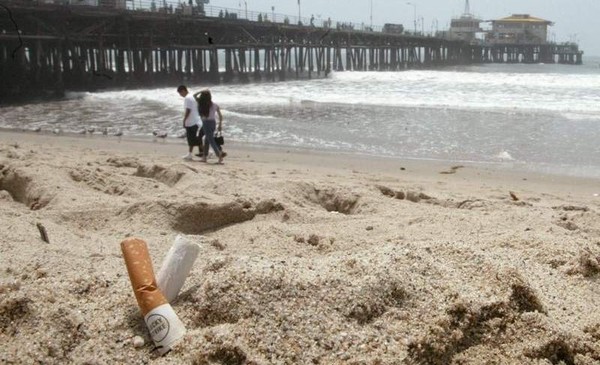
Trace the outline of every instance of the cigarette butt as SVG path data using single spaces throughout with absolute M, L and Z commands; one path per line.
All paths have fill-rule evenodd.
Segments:
M 168 302 L 158 288 L 154 274 L 151 259 L 147 247 L 146 242 L 137 238 L 128 238 L 121 242 L 121 247 L 135 296 L 143 316 L 144 316 L 153 309 Z
M 169 302 L 171 302 L 176 299 L 178 294 L 183 286 L 188 275 L 191 270 L 200 250 L 199 244 L 192 243 L 182 236 L 178 235 L 175 239 L 174 243 L 168 252 L 157 275 L 157 282 L 159 288 Z
M 155 345 L 161 355 L 167 353 L 177 341 L 185 335 L 186 331 L 185 327 L 176 314 L 158 287 L 156 281 L 153 270 L 152 264 L 145 241 L 137 238 L 129 238 L 121 242 L 121 247 L 134 293 L 148 329 Z
M 148 313 L 144 318 L 144 320 L 156 347 L 158 351 L 161 355 L 170 351 L 174 344 L 184 336 L 186 332 L 185 326 L 174 311 L 170 304 L 167 303 L 155 308 Z
M 36 225 L 40 233 L 41 239 L 45 242 L 50 244 L 48 236 L 47 231 L 43 224 L 38 222 Z

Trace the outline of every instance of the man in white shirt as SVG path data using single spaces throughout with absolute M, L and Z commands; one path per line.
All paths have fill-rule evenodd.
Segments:
M 184 111 L 183 126 L 186 131 L 186 135 L 189 149 L 189 153 L 182 158 L 185 160 L 192 160 L 193 147 L 198 146 L 200 152 L 198 153 L 202 154 L 202 149 L 201 142 L 197 137 L 200 121 L 197 102 L 191 93 L 190 93 L 185 85 L 181 85 L 177 88 L 177 92 L 184 98 Z

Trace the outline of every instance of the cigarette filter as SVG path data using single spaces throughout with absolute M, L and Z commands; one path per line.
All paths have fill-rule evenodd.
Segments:
M 121 247 L 134 293 L 148 329 L 153 340 L 158 349 L 159 353 L 163 354 L 169 351 L 175 342 L 184 336 L 186 331 L 184 326 L 164 296 L 158 288 L 154 274 L 152 264 L 145 241 L 137 238 L 129 238 L 121 242 Z
M 157 282 L 159 288 L 169 302 L 175 300 L 193 266 L 194 262 L 198 255 L 200 247 L 196 244 L 190 242 L 185 238 L 179 235 L 175 239 L 174 243 L 168 252 L 157 275 Z

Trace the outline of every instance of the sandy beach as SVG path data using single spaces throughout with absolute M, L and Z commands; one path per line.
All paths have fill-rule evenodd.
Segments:
M 121 139 L 99 136 L 61 136 L 1 131 L 0 144 L 0 364 L 434 364 L 600 364 L 600 180 L 548 175 L 481 165 L 380 158 L 288 149 L 264 149 L 232 143 L 225 145 L 228 155 L 223 165 L 181 160 L 186 150 L 183 140 Z M 147 242 L 156 273 L 178 234 L 200 245 L 200 253 L 178 298 L 171 303 L 188 332 L 169 354 L 160 356 L 154 347 L 134 297 L 120 247 L 125 237 L 139 237 Z M 46 229 L 49 242 L 42 241 L 38 223 Z

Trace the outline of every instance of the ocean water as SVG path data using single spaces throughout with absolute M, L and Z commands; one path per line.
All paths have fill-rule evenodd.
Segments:
M 513 64 L 490 64 L 430 70 L 413 70 L 398 72 L 335 72 L 325 79 L 237 85 L 210 85 L 214 101 L 221 106 L 225 120 L 225 135 L 227 140 L 270 146 L 294 147 L 347 153 L 349 157 L 356 153 L 395 158 L 495 164 L 561 174 L 600 177 L 600 59 L 587 59 L 582 66 L 548 64 L 535 65 Z M 66 100 L 0 108 L 0 128 L 29 129 L 39 128 L 48 132 L 58 127 L 66 133 L 76 133 L 88 127 L 107 128 L 110 133 L 120 129 L 124 135 L 151 138 L 152 130 L 166 130 L 174 139 L 181 131 L 183 101 L 173 88 L 151 89 L 86 93 L 69 93 Z M 189 85 L 190 89 L 196 91 L 208 85 Z

